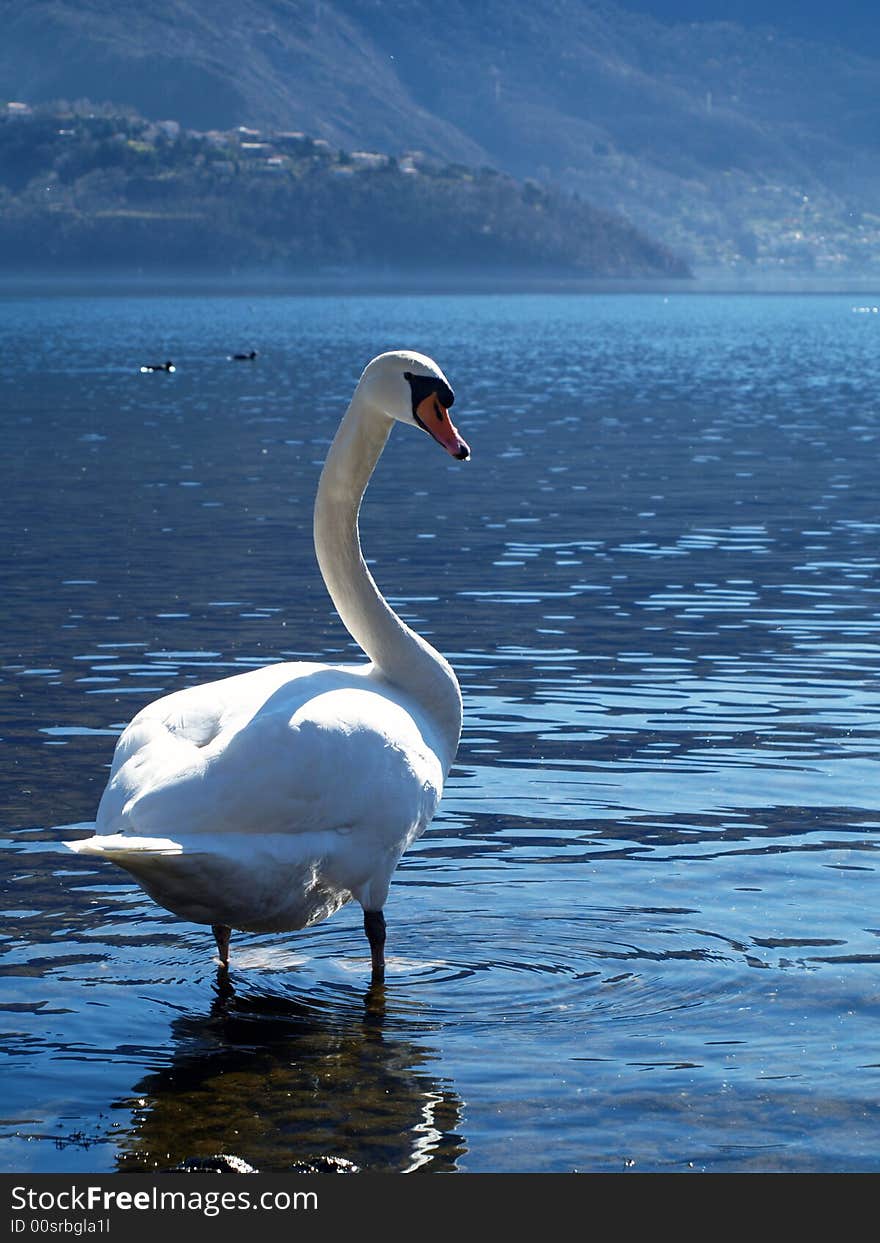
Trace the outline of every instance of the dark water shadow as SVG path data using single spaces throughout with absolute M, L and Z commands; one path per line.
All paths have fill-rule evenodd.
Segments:
M 452 1171 L 467 1148 L 459 1131 L 463 1102 L 450 1086 L 430 1072 L 434 1050 L 388 1031 L 385 990 L 370 988 L 361 1005 L 327 1010 L 311 1001 L 251 993 L 238 995 L 229 978 L 219 974 L 210 1013 L 179 1018 L 172 1023 L 170 1060 L 166 1068 L 146 1075 L 135 1087 L 131 1098 L 115 1102 L 114 1108 L 130 1110 L 134 1120 L 117 1153 L 118 1172 L 169 1170 L 183 1162 L 224 1153 L 240 1159 L 260 1172 L 284 1172 L 303 1162 L 339 1157 L 371 1172 Z

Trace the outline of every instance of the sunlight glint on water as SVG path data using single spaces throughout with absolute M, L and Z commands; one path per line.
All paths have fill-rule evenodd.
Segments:
M 265 1171 L 332 1154 L 371 1170 L 876 1170 L 880 1058 L 876 1046 L 878 755 L 880 640 L 876 490 L 880 325 L 841 297 L 550 296 L 436 298 L 113 297 L 0 298 L 0 404 L 11 462 L 4 517 L 9 563 L 1 706 L 5 897 L 0 1025 L 9 1062 L 0 1140 L 4 1170 L 166 1170 L 185 1158 L 229 1151 Z M 362 536 L 372 570 L 398 611 L 452 659 L 465 691 L 465 734 L 438 819 L 402 862 L 388 904 L 390 962 L 384 1007 L 367 997 L 368 953 L 355 908 L 298 937 L 236 936 L 230 988 L 217 982 L 209 931 L 173 920 L 116 871 L 59 851 L 58 842 L 89 832 L 117 732 L 143 703 L 170 690 L 280 659 L 353 657 L 319 580 L 309 538 L 319 466 L 362 365 L 380 350 L 406 344 L 434 355 L 450 376 L 473 461 L 454 464 L 418 435 L 395 432 L 363 508 Z M 243 340 L 258 342 L 259 363 L 237 368 L 225 359 Z M 175 358 L 175 375 L 138 375 L 146 355 Z

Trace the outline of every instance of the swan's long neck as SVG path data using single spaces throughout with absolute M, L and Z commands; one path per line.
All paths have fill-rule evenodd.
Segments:
M 314 514 L 314 539 L 319 566 L 331 598 L 345 627 L 384 677 L 416 700 L 429 721 L 443 754 L 444 769 L 448 770 L 458 745 L 462 719 L 461 693 L 454 673 L 442 656 L 402 621 L 384 599 L 366 565 L 361 550 L 358 527 L 358 515 L 363 495 L 390 432 L 391 420 L 366 404 L 357 390 L 327 455 L 318 489 Z

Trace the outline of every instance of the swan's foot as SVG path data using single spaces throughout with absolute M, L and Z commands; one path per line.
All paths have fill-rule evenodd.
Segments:
M 221 966 L 224 970 L 228 968 L 229 960 L 229 950 L 231 931 L 231 927 L 219 924 L 217 925 L 212 925 L 212 930 L 216 943 Z
M 364 929 L 370 945 L 372 966 L 371 984 L 375 985 L 384 983 L 385 971 L 384 949 L 386 937 L 386 925 L 383 911 L 372 911 L 364 910 Z

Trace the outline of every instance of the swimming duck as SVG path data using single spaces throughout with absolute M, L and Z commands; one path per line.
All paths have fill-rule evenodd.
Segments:
M 140 368 L 140 373 L 163 372 L 173 373 L 176 369 L 172 361 L 168 360 L 163 363 L 157 364 L 142 365 Z

